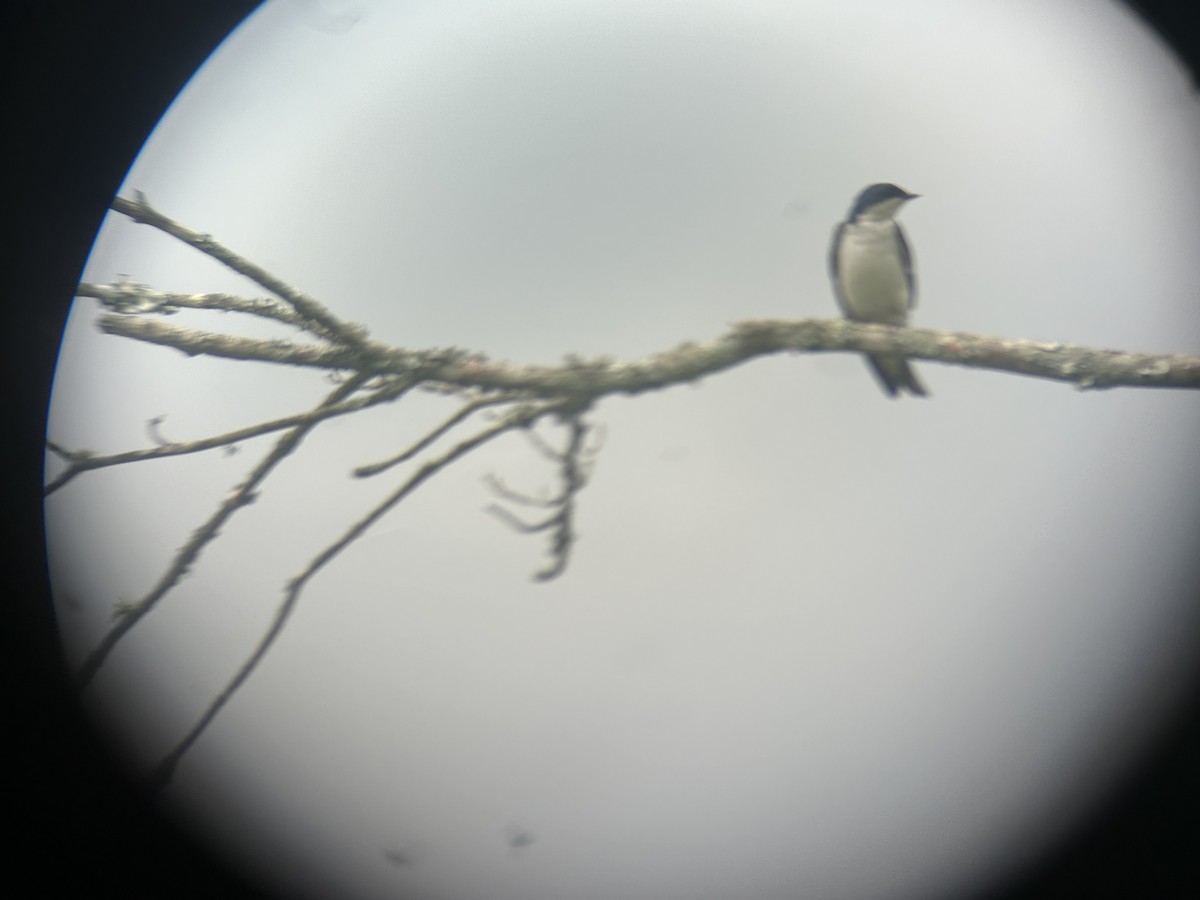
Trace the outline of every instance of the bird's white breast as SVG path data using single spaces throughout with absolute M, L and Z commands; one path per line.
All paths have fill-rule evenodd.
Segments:
M 896 225 L 891 221 L 880 222 L 862 220 L 846 226 L 842 231 L 837 260 L 843 298 L 851 317 L 859 320 L 897 325 L 906 324 L 910 303 L 909 288 L 897 244 Z

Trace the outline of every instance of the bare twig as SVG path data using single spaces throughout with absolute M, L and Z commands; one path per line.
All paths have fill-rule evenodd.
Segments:
M 352 473 L 357 477 L 371 477 L 410 459 L 429 446 L 480 409 L 501 404 L 511 403 L 527 398 L 523 394 L 506 393 L 477 398 L 466 403 L 446 420 L 404 451 L 380 462 L 358 467 Z
M 440 456 L 425 463 L 391 494 L 322 551 L 297 575 L 286 584 L 284 600 L 277 609 L 274 620 L 242 666 L 178 745 L 159 763 L 151 779 L 153 786 L 160 787 L 169 783 L 181 758 L 250 676 L 279 636 L 298 602 L 303 588 L 320 570 L 425 481 L 455 461 L 499 436 L 514 429 L 524 427 L 544 416 L 560 412 L 566 404 L 562 401 L 545 401 L 538 403 L 522 404 L 507 414 L 497 423 L 458 444 Z
M 485 483 L 499 498 L 528 507 L 551 508 L 559 502 L 559 498 L 538 497 L 514 490 L 506 485 L 501 478 L 493 473 L 489 473 L 484 476 Z M 498 506 L 495 511 L 507 515 L 512 515 Z
M 151 207 L 145 195 L 138 191 L 133 200 L 117 197 L 111 205 L 111 209 L 122 213 L 137 222 L 154 227 L 213 258 L 277 295 L 294 308 L 301 317 L 316 324 L 322 331 L 340 343 L 349 347 L 360 347 L 366 342 L 366 329 L 361 326 L 343 322 L 315 299 L 296 289 L 279 278 L 215 241 L 210 235 L 200 234 L 177 223 Z
M 148 594 L 130 606 L 84 661 L 77 675 L 77 682 L 81 687 L 89 684 L 118 641 L 168 593 L 189 570 L 205 546 L 215 539 L 221 528 L 238 509 L 254 502 L 257 488 L 279 463 L 297 448 L 308 433 L 321 420 L 317 419 L 299 425 L 284 434 L 245 479 L 230 492 L 209 519 L 193 532 L 188 541 L 177 551 L 173 561 Z M 332 406 L 351 394 L 370 376 L 362 373 L 338 387 L 321 405 Z
M 245 298 L 223 293 L 189 294 L 161 292 L 144 285 L 127 282 L 120 282 L 112 285 L 80 284 L 76 291 L 76 296 L 97 298 L 105 308 L 121 315 L 172 314 L 181 309 L 195 309 L 239 313 L 278 322 L 307 331 L 320 339 L 336 343 L 340 338 L 316 322 L 303 316 L 292 306 L 271 298 Z
M 545 581 L 555 578 L 565 570 L 576 536 L 573 526 L 576 498 L 587 482 L 591 461 L 586 440 L 591 427 L 583 421 L 584 410 L 577 408 L 561 415 L 569 429 L 568 443 L 564 451 L 556 451 L 538 437 L 539 443 L 545 456 L 558 464 L 562 486 L 558 494 L 549 498 L 535 497 L 509 489 L 497 476 L 489 475 L 486 481 L 502 499 L 529 507 L 557 510 L 540 521 L 528 522 L 496 503 L 485 508 L 516 531 L 527 534 L 552 531 L 550 551 L 551 561 L 547 567 L 535 573 L 534 580 Z
M 525 434 L 526 438 L 532 447 L 545 459 L 553 463 L 558 464 L 562 462 L 565 452 L 556 450 L 544 438 L 532 429 L 528 429 Z
M 70 451 L 53 442 L 48 442 L 48 448 L 68 463 L 68 468 L 45 486 L 44 493 L 49 495 L 83 472 L 107 467 L 152 459 L 195 453 L 235 444 L 276 431 L 299 425 L 308 425 L 394 400 L 413 387 L 412 379 L 395 379 L 367 396 L 330 405 L 323 404 L 310 411 L 281 418 L 195 441 L 162 443 L 155 448 L 131 451 L 105 456 L 99 456 L 87 450 Z

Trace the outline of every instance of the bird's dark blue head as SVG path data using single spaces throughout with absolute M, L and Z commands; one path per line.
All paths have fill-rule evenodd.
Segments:
M 902 203 L 920 196 L 909 193 L 896 185 L 889 183 L 877 183 L 864 188 L 856 198 L 850 210 L 848 220 L 852 222 L 869 209 L 878 205 L 891 202 L 891 209 L 893 213 Z

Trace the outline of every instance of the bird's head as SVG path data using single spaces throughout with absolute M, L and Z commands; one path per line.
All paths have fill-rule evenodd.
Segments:
M 864 188 L 857 196 L 850 210 L 848 221 L 854 222 L 860 219 L 883 220 L 892 218 L 906 202 L 916 198 L 920 195 L 910 193 L 891 183 L 877 183 Z

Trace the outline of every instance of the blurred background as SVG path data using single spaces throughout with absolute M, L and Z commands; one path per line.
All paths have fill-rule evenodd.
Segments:
M 229 859 L 294 897 L 980 897 L 1097 815 L 1181 702 L 1196 660 L 1193 591 L 1200 399 L 1188 392 L 1080 392 L 1062 385 L 919 362 L 931 401 L 887 402 L 858 358 L 832 355 L 764 359 L 692 386 L 597 406 L 607 437 L 578 513 L 579 544 L 561 580 L 532 584 L 545 548 L 485 515 L 487 473 L 534 492 L 555 476 L 524 441 L 509 438 L 431 482 L 315 580 L 276 650 L 184 760 L 163 802 Z M 246 255 L 386 341 L 413 347 L 454 344 L 517 362 L 555 362 L 570 352 L 631 358 L 718 334 L 736 319 L 834 315 L 824 264 L 829 232 L 863 184 L 888 179 L 924 196 L 902 214 L 918 263 L 917 325 L 1135 350 L 1197 353 L 1198 104 L 1186 73 L 1142 22 L 1118 4 L 512 3 L 266 3 L 223 43 L 166 113 L 121 188 Z M 454 408 L 444 400 L 417 398 L 318 431 L 206 554 L 190 578 L 124 641 L 86 699 L 135 777 L 174 745 L 258 640 L 286 580 L 390 488 L 346 477 L 351 467 L 393 454 Z M 89 474 L 48 499 L 46 524 L 59 630 L 73 666 L 109 627 L 114 603 L 143 595 L 175 550 L 267 446 L 249 441 L 236 456 L 189 457 Z M 330 389 L 321 374 L 194 358 L 98 334 L 94 303 L 73 308 L 55 378 L 49 437 L 104 453 L 147 445 L 146 420 L 182 441 L 306 408 Z M 105 223 L 82 278 L 99 283 L 126 277 L 162 290 L 262 292 L 195 252 L 113 214 Z M 236 319 L 181 313 L 174 324 L 237 328 Z

